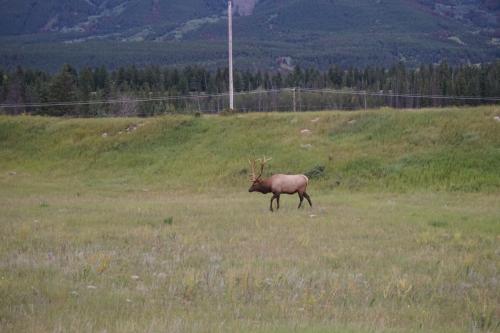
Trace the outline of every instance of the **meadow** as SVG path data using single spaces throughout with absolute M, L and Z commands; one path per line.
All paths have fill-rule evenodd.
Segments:
M 388 110 L 341 112 L 254 114 L 230 116 L 168 116 L 152 118 L 74 119 L 0 116 L 0 332 L 9 332 L 391 332 L 497 332 L 500 328 L 500 127 L 498 106 L 473 108 L 430 109 L 414 111 Z M 248 193 L 248 157 L 273 156 L 265 175 L 278 172 L 307 172 L 311 179 L 309 191 L 315 207 L 297 210 L 298 197 L 282 196 L 280 211 L 272 213 L 268 211 L 269 196 Z

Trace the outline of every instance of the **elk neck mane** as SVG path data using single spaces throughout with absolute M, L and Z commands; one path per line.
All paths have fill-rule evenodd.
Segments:
M 261 179 L 259 183 L 258 190 L 260 192 L 265 194 L 268 193 L 272 192 L 272 183 L 271 178 L 267 178 L 265 179 Z

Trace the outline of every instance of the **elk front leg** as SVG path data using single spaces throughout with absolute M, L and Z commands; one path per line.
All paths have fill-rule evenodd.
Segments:
M 270 201 L 270 211 L 273 212 L 273 200 L 276 199 L 276 195 L 273 195 L 273 196 Z
M 280 196 L 278 193 L 277 197 L 276 202 L 277 200 L 277 210 L 279 210 L 280 206 Z
M 299 192 L 298 195 L 299 195 L 300 201 L 298 207 L 300 210 L 304 197 L 304 195 L 303 194 Z

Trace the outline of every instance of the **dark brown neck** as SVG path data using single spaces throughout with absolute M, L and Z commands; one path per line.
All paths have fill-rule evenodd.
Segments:
M 257 191 L 261 193 L 266 194 L 270 192 L 271 192 L 271 184 L 269 179 L 263 179 L 259 184 L 256 190 Z

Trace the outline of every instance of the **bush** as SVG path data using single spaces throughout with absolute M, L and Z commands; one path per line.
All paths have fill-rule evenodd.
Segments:
M 325 167 L 321 165 L 317 165 L 310 170 L 305 173 L 306 176 L 310 179 L 315 179 L 320 178 L 325 176 Z

